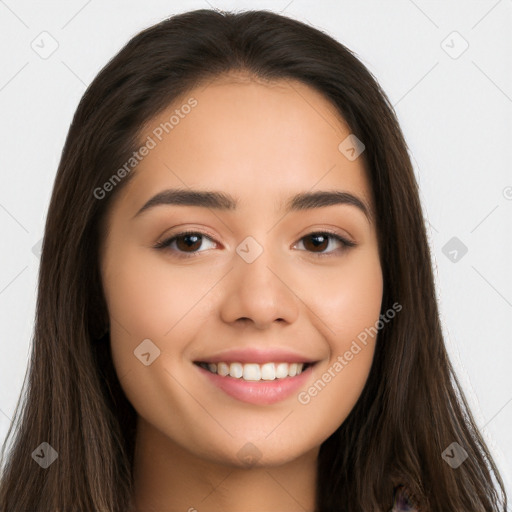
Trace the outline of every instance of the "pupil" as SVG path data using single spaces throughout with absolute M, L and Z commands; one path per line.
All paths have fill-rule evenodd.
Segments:
M 313 246 L 316 248 L 317 248 L 326 242 L 327 238 L 326 236 L 319 234 L 321 235 L 312 235 L 309 237 L 307 237 L 311 240 L 313 240 Z M 323 239 L 319 242 L 314 240 L 319 240 L 317 239 Z M 324 249 L 325 249 L 325 247 L 321 247 Z
M 182 236 L 177 239 L 177 243 L 178 247 L 180 244 L 180 240 L 190 239 L 194 239 L 194 241 L 190 243 L 186 242 L 183 244 L 185 249 L 197 249 L 199 248 L 201 244 L 200 240 L 200 236 L 192 234 L 188 234 Z

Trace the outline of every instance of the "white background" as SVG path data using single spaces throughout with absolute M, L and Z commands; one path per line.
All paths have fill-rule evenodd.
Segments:
M 213 7 L 227 10 L 270 9 L 316 26 L 353 50 L 376 77 L 393 103 L 410 149 L 428 225 L 443 324 L 448 349 L 478 423 L 506 481 L 508 492 L 512 499 L 512 348 L 510 332 L 512 312 L 512 65 L 512 0 L 453 1 L 400 0 L 386 1 L 220 1 L 104 1 L 94 0 L 48 1 L 0 0 L 0 178 L 0 232 L 0 442 L 4 440 L 27 367 L 34 318 L 38 264 L 37 245 L 41 239 L 52 186 L 68 127 L 82 94 L 104 64 L 136 33 L 170 15 L 192 9 Z M 469 250 L 454 263 L 442 252 L 444 245 L 456 236 Z M 33 48 L 44 37 L 47 50 L 53 38 L 59 44 L 54 54 L 43 60 Z

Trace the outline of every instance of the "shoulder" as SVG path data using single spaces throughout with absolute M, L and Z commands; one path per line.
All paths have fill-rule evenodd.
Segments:
M 394 495 L 393 508 L 388 512 L 419 512 L 419 509 L 415 507 L 413 501 L 409 495 L 405 486 L 401 485 L 394 488 Z

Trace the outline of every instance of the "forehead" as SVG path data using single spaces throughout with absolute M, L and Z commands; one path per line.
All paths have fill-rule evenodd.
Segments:
M 223 190 L 241 199 L 242 205 L 258 199 L 254 206 L 263 207 L 262 200 L 269 201 L 268 206 L 277 208 L 282 205 L 286 198 L 298 192 L 320 189 L 336 189 L 354 193 L 362 197 L 371 205 L 371 195 L 362 157 L 351 161 L 337 148 L 351 133 L 350 128 L 330 102 L 316 90 L 298 81 L 284 80 L 265 82 L 240 75 L 224 76 L 190 91 L 148 122 L 140 136 L 141 143 L 151 139 L 155 145 L 132 171 L 135 175 L 124 192 L 133 209 L 139 206 L 142 201 L 166 188 L 174 187 Z

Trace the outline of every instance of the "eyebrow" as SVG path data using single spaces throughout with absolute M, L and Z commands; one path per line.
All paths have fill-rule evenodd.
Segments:
M 157 194 L 151 198 L 139 209 L 134 218 L 146 211 L 157 206 L 167 205 L 190 206 L 214 209 L 224 211 L 236 210 L 238 202 L 233 196 L 219 191 L 183 189 L 167 189 Z M 364 200 L 348 192 L 334 190 L 330 191 L 301 192 L 293 196 L 285 203 L 284 208 L 285 213 L 326 207 L 334 205 L 348 205 L 356 207 L 365 215 L 368 221 L 372 223 L 371 210 Z

